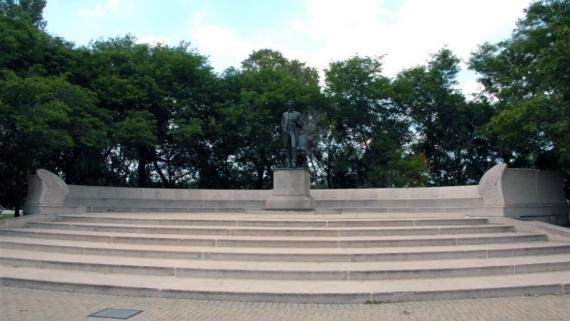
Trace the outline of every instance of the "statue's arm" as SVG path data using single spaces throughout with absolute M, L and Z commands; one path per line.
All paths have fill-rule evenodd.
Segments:
M 297 128 L 302 129 L 303 125 L 303 121 L 300 113 L 298 113 L 296 119 L 296 126 Z

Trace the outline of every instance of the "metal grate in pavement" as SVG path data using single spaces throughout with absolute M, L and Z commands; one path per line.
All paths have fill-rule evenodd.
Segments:
M 130 318 L 144 311 L 141 310 L 125 309 L 110 308 L 106 308 L 106 309 L 100 311 L 92 314 L 87 317 L 91 317 L 106 318 L 114 319 L 118 319 L 125 320 Z

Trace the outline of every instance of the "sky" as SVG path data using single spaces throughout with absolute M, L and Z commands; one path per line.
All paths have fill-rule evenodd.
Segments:
M 44 13 L 48 32 L 79 45 L 88 45 L 90 41 L 127 35 L 134 35 L 140 43 L 162 43 L 175 46 L 182 41 L 187 42 L 201 54 L 207 56 L 215 71 L 220 72 L 231 66 L 237 67 L 255 50 L 266 48 L 280 51 L 287 59 L 297 59 L 322 72 L 331 62 L 345 60 L 355 55 L 382 57 L 385 76 L 393 77 L 402 70 L 426 63 L 432 55 L 444 47 L 451 49 L 463 62 L 458 78 L 460 87 L 467 96 L 478 90 L 475 72 L 467 70 L 465 63 L 481 43 L 488 42 L 494 43 L 508 38 L 532 0 L 238 0 L 48 0 Z

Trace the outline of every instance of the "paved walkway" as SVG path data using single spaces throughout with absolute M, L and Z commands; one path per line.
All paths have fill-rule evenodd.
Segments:
M 102 321 L 111 319 L 87 317 L 91 314 L 106 308 L 119 308 L 143 310 L 143 312 L 129 319 L 129 321 L 220 321 L 265 320 L 270 321 L 293 320 L 321 320 L 332 321 L 368 320 L 447 321 L 509 321 L 566 321 L 570 319 L 570 295 L 556 296 L 520 297 L 486 299 L 454 300 L 367 305 L 361 304 L 298 304 L 210 301 L 152 298 L 122 297 L 101 295 L 0 287 L 0 321 L 79 321 L 83 320 Z

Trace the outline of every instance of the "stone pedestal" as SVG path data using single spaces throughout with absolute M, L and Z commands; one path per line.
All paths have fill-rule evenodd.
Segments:
M 285 169 L 275 169 L 273 172 L 273 188 L 271 197 L 266 201 L 265 208 L 269 210 L 313 210 L 315 207 L 315 202 L 310 193 L 310 174 L 304 169 L 297 169 L 287 168 Z

